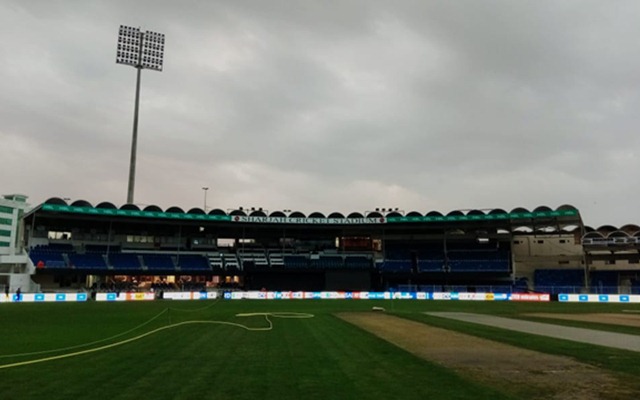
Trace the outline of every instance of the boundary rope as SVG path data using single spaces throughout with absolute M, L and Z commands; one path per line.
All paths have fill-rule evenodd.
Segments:
M 70 346 L 62 348 L 47 350 L 14 354 L 0 355 L 0 359 L 20 357 L 36 355 L 47 354 L 76 349 L 93 345 L 100 343 L 109 341 L 128 334 L 141 328 L 150 323 L 164 314 L 171 311 L 190 312 L 194 312 L 203 311 L 216 305 L 219 301 L 218 299 L 213 303 L 206 306 L 194 309 L 187 309 L 171 307 L 167 307 L 158 314 L 147 321 L 139 325 L 124 332 L 105 338 L 82 344 Z
M 124 345 L 168 329 L 172 329 L 181 326 L 192 324 L 208 324 L 225 325 L 237 327 L 250 331 L 269 331 L 273 329 L 273 324 L 269 317 L 280 318 L 313 318 L 314 314 L 303 313 L 281 312 L 276 313 L 262 312 L 257 313 L 246 313 L 236 314 L 236 317 L 243 317 L 264 316 L 268 324 L 268 327 L 254 328 L 244 325 L 227 321 L 212 321 L 204 320 L 186 321 L 164 326 L 128 339 L 95 348 L 54 356 L 2 365 L 0 365 L 0 369 L 5 369 L 63 359 L 92 353 Z M 165 309 L 159 314 L 155 316 L 152 320 L 158 317 L 169 309 Z M 108 340 L 104 338 L 102 341 Z M 122 333 L 117 336 L 122 336 Z M 151 320 L 144 323 L 151 322 Z M 61 351 L 60 349 L 55 351 Z
M 166 308 L 158 314 L 147 321 L 137 326 L 126 331 L 112 336 L 107 338 L 94 341 L 82 344 L 70 346 L 62 348 L 40 351 L 23 353 L 3 355 L 0 355 L 0 359 L 7 358 L 19 357 L 44 354 L 52 353 L 76 349 L 93 345 L 99 343 L 105 342 L 123 336 L 136 330 L 150 323 L 161 316 L 170 310 Z

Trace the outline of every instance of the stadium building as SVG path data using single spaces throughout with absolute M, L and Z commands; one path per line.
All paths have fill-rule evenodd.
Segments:
M 82 200 L 70 202 L 55 197 L 27 211 L 24 196 L 6 196 L 2 212 L 11 216 L 9 239 L 0 252 L 5 285 L 25 291 L 96 290 L 211 290 L 222 288 L 253 290 L 356 291 L 377 291 L 381 290 L 424 291 L 584 293 L 640 293 L 639 228 L 634 225 L 594 229 L 584 226 L 579 211 L 568 204 L 554 209 L 543 206 L 530 210 L 522 208 L 441 212 L 403 212 L 397 209 L 379 209 L 363 212 L 321 214 L 257 209 L 212 210 L 171 208 L 165 210 L 153 205 L 141 208 L 130 203 L 119 207 L 108 201 L 94 205 Z
M 0 287 L 4 287 L 8 291 L 13 291 L 20 287 L 23 290 L 32 290 L 37 288 L 32 285 L 31 277 L 34 273 L 33 264 L 29 262 L 25 248 L 24 239 L 25 235 L 22 222 L 25 212 L 29 207 L 26 201 L 27 197 L 19 194 L 13 194 L 11 195 L 5 195 L 0 198 Z
M 608 226 L 595 229 L 584 226 L 579 211 L 574 207 L 566 205 L 553 209 L 544 206 L 529 210 L 523 208 L 440 212 L 404 212 L 397 209 L 379 209 L 363 212 L 321 214 L 256 209 L 212 210 L 206 213 L 198 207 L 186 211 L 174 206 L 165 210 L 153 205 L 142 208 L 129 203 L 119 207 L 107 201 L 94 205 L 82 200 L 69 202 L 56 197 L 28 210 L 24 195 L 5 196 L 0 205 L 0 220 L 4 225 L 0 232 L 0 286 L 32 292 L 70 290 L 212 290 L 216 289 L 334 291 L 376 291 L 385 290 L 420 291 L 510 292 L 579 293 L 640 293 L 640 227 L 631 224 L 619 229 Z

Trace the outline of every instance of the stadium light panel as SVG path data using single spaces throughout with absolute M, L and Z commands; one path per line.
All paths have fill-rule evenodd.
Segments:
M 159 71 L 163 71 L 163 61 L 164 45 L 165 41 L 164 34 L 150 31 L 142 31 L 138 28 L 121 25 L 119 28 L 116 57 L 116 63 L 126 65 L 132 66 L 137 69 L 136 92 L 135 100 L 133 133 L 132 137 L 131 156 L 128 188 L 127 195 L 127 204 L 133 204 L 135 180 L 135 173 L 137 146 L 137 133 L 141 69 L 148 69 Z
M 138 28 L 121 25 L 119 30 L 117 50 L 116 63 L 132 66 L 136 68 L 149 69 L 159 71 L 163 71 L 163 62 L 165 35 L 160 33 L 149 31 L 142 31 Z

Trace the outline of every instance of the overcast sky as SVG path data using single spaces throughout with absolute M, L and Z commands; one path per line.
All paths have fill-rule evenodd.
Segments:
M 136 74 L 134 68 L 114 63 L 119 24 L 139 27 L 166 34 L 164 72 L 143 71 L 142 78 L 135 204 L 203 208 L 205 186 L 208 208 L 262 207 L 270 212 L 277 210 L 363 212 L 386 206 L 411 211 L 502 208 L 575 205 L 588 225 L 640 223 L 640 1 L 488 1 L 484 0 L 348 1 L 104 1 L 2 0 L 0 10 L 0 193 L 25 193 L 33 205 L 55 196 L 121 205 L 126 202 Z

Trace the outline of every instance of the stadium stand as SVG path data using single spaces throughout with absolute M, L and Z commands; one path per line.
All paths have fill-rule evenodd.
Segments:
M 64 199 L 54 198 L 33 209 L 24 217 L 24 241 L 29 247 L 29 260 L 36 268 L 35 280 L 45 286 L 66 282 L 113 282 L 136 281 L 139 288 L 168 279 L 169 290 L 176 282 L 190 282 L 197 285 L 252 289 L 273 288 L 335 288 L 361 287 L 368 290 L 395 288 L 409 284 L 413 287 L 445 287 L 481 291 L 491 288 L 513 291 L 582 292 L 613 293 L 617 291 L 640 291 L 640 227 L 629 225 L 620 228 L 605 226 L 595 229 L 584 226 L 577 210 L 569 205 L 553 209 L 543 206 L 533 209 L 452 211 L 448 213 L 388 210 L 371 212 L 329 213 L 274 212 L 241 210 L 225 211 L 216 209 L 214 213 L 184 213 L 181 208 L 171 207 L 164 211 L 155 205 L 141 209 L 134 205 L 116 206 L 106 202 L 94 207 L 87 201 L 75 201 L 72 208 Z
M 153 254 L 142 254 L 143 265 L 150 271 L 165 272 L 175 272 L 176 268 L 172 257 L 168 254 L 157 253 Z
M 631 294 L 640 294 L 640 279 L 635 279 L 635 278 L 630 280 L 630 290 Z
M 186 272 L 200 272 L 211 271 L 211 266 L 208 259 L 204 255 L 187 254 L 183 254 L 176 257 L 176 261 L 181 271 Z
M 224 268 L 227 273 L 240 273 L 241 269 L 240 263 L 236 254 L 230 253 L 221 253 L 223 258 Z
M 107 270 L 107 265 L 104 257 L 102 254 L 94 253 L 87 253 L 83 254 L 73 253 L 69 253 L 68 256 L 69 261 L 69 265 L 74 268 L 81 269 L 100 269 Z
M 37 245 L 29 251 L 29 256 L 35 266 L 47 268 L 68 268 L 68 263 L 65 258 L 65 252 L 71 251 L 68 249 L 50 245 Z
M 379 266 L 380 270 L 385 273 L 410 273 L 412 266 L 410 260 L 401 260 L 385 259 Z
M 268 254 L 269 265 L 273 268 L 284 268 L 284 261 L 283 252 L 280 251 L 282 250 L 270 250 Z
M 595 292 L 603 294 L 610 294 L 619 293 L 619 271 L 593 271 L 591 274 L 591 287 Z
M 344 259 L 340 256 L 313 255 L 311 255 L 309 260 L 310 262 L 310 268 L 321 269 L 338 269 L 344 267 Z
M 583 269 L 537 269 L 535 272 L 535 287 L 537 291 L 547 292 L 552 294 L 563 293 L 579 293 L 584 287 L 585 274 Z
M 346 255 L 344 259 L 344 267 L 348 269 L 355 269 L 368 270 L 372 268 L 372 262 L 371 258 L 364 255 Z
M 139 255 L 135 253 L 110 253 L 108 256 L 109 263 L 113 269 L 118 270 L 141 270 L 142 268 Z
M 224 269 L 224 260 L 223 256 L 220 252 L 216 252 L 214 253 L 208 253 L 207 255 L 209 262 L 209 264 L 214 272 L 222 272 Z
M 284 267 L 287 269 L 308 269 L 310 266 L 310 261 L 308 255 L 289 254 L 291 255 L 284 255 L 283 257 Z

